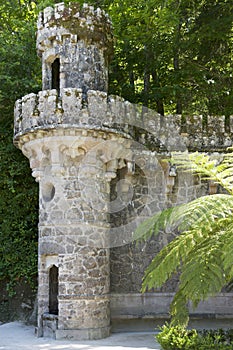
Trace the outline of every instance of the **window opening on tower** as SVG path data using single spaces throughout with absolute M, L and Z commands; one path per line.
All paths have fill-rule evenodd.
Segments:
M 51 314 L 58 315 L 58 267 L 57 267 L 54 265 L 50 268 L 49 273 L 49 313 Z
M 60 91 L 60 59 L 58 58 L 56 58 L 52 64 L 52 89 L 56 89 L 58 91 L 58 95 Z

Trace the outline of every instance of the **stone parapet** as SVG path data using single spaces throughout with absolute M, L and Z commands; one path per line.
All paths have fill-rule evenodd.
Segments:
M 110 305 L 112 330 L 114 332 L 125 331 L 125 329 L 132 331 L 154 331 L 154 327 L 162 326 L 164 322 L 169 321 L 170 317 L 169 311 L 171 302 L 174 296 L 174 293 L 152 293 L 112 293 Z M 232 307 L 231 308 L 233 293 L 220 293 L 215 296 L 201 302 L 195 310 L 193 310 L 193 306 L 189 304 L 190 319 L 189 326 L 199 329 L 203 328 L 207 329 L 210 328 L 215 329 L 219 328 L 228 329 L 231 327 L 233 318 Z
M 188 116 L 184 119 L 179 115 L 174 115 L 162 116 L 150 109 L 145 107 L 133 104 L 117 96 L 108 96 L 104 91 L 89 90 L 86 98 L 81 89 L 73 88 L 63 88 L 59 97 L 57 90 L 46 90 L 42 91 L 37 94 L 30 94 L 17 101 L 15 105 L 15 118 L 14 143 L 20 147 L 23 135 L 37 132 L 41 130 L 74 128 L 72 129 L 101 130 L 104 132 L 123 133 L 125 137 L 129 137 L 144 145 L 149 149 L 155 151 L 162 152 L 188 149 L 194 151 L 221 150 L 232 145 L 233 119 L 231 116 L 227 128 L 224 116 L 218 117 L 208 116 L 204 121 L 202 116 Z
M 149 292 L 143 294 L 139 293 L 111 293 L 111 302 L 110 306 L 111 310 L 111 319 L 119 318 L 126 319 L 142 317 L 143 318 L 152 318 L 169 317 L 169 312 L 170 304 L 174 296 L 174 293 L 164 293 L 154 292 L 148 293 Z M 233 293 L 220 293 L 215 296 L 201 302 L 194 311 L 191 303 L 188 304 L 189 310 L 191 315 L 200 313 L 200 314 L 208 316 L 212 315 L 213 318 L 233 318 L 232 307 L 231 309 Z

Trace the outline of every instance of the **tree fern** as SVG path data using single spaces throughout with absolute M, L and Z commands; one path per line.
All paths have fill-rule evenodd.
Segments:
M 192 171 L 221 185 L 229 194 L 218 194 L 200 197 L 189 203 L 165 210 L 148 219 L 137 228 L 135 235 L 137 239 L 146 239 L 152 235 L 158 234 L 162 230 L 167 230 L 171 232 L 178 229 L 181 233 L 155 256 L 145 272 L 142 287 L 143 293 L 148 289 L 161 287 L 175 272 L 180 271 L 180 278 L 179 287 L 171 305 L 172 323 L 186 325 L 188 321 L 188 301 L 191 301 L 194 308 L 201 301 L 220 292 L 223 286 L 233 279 L 233 242 L 232 238 L 233 228 L 233 152 L 224 155 L 219 159 L 211 159 L 209 155 L 197 153 L 190 154 L 186 153 L 177 153 L 173 155 L 173 162 L 179 167 L 187 171 Z

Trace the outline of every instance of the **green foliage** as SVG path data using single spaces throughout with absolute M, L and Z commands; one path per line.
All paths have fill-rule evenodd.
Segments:
M 156 335 L 156 338 L 162 347 L 163 350 L 177 350 L 179 349 L 184 350 L 195 349 L 195 345 L 197 344 L 198 336 L 198 334 L 196 330 L 188 330 L 185 328 L 181 326 L 170 326 L 166 323 L 161 329 L 160 333 Z
M 12 133 L 7 133 L 0 136 L 0 170 L 1 174 L 0 183 L 0 190 L 1 194 L 0 199 L 0 280 L 4 280 L 7 284 L 10 295 L 13 293 L 15 284 L 23 280 L 33 285 L 37 271 L 37 228 L 38 212 L 37 208 L 38 194 L 37 187 L 34 180 L 31 176 L 27 161 L 22 155 L 21 152 L 16 150 L 12 143 Z
M 16 0 L 14 5 L 7 2 L 0 6 L 0 91 L 0 108 L 1 118 L 9 118 L 10 113 L 12 114 L 15 99 L 22 97 L 22 95 L 31 92 L 38 91 L 40 84 L 40 65 L 39 60 L 36 56 L 35 39 L 35 29 L 36 15 L 32 7 L 29 6 L 29 2 L 18 2 Z
M 173 160 L 178 166 L 188 171 L 193 171 L 222 185 L 229 194 L 220 194 L 204 196 L 189 203 L 168 209 L 151 217 L 139 226 L 134 237 L 138 239 L 145 239 L 165 229 L 171 232 L 178 229 L 181 233 L 155 256 L 145 272 L 142 288 L 143 293 L 148 289 L 160 287 L 175 273 L 180 272 L 180 278 L 179 287 L 171 305 L 172 324 L 186 325 L 188 321 L 188 315 L 187 302 L 192 301 L 194 309 L 200 301 L 214 295 L 218 292 L 233 279 L 232 257 L 233 251 L 232 237 L 233 225 L 232 167 L 232 162 L 233 152 L 224 155 L 220 165 L 208 155 L 183 153 L 175 154 Z
M 206 350 L 215 349 L 222 350 L 233 349 L 233 337 L 232 330 L 225 331 L 221 330 L 205 330 L 198 333 L 195 329 L 189 330 L 181 326 L 172 326 L 165 324 L 161 329 L 160 333 L 156 335 L 156 338 L 162 347 L 163 350 L 176 350 L 180 349 L 187 350 L 197 350 L 195 349 Z
M 232 35 L 233 7 L 232 3 L 220 0 L 201 1 L 183 0 L 172 0 L 168 1 L 160 0 L 146 1 L 138 0 L 133 2 L 128 0 L 111 1 L 107 10 L 110 14 L 113 22 L 115 37 L 117 38 L 115 54 L 110 76 L 110 91 L 121 95 L 133 102 L 140 102 L 155 109 L 160 113 L 181 113 L 186 114 L 190 113 L 219 115 L 223 114 L 230 115 L 233 101 L 232 88 Z
M 199 152 L 188 154 L 178 153 L 174 153 L 174 161 L 178 163 L 180 167 L 189 172 L 194 172 L 200 175 L 204 178 L 211 179 L 222 186 L 229 194 L 233 194 L 233 154 L 232 149 L 228 149 L 228 153 L 224 154 L 223 160 L 221 156 L 217 158 L 210 157 L 208 154 L 198 153 Z
M 34 286 L 37 269 L 37 246 L 38 194 L 37 186 L 31 175 L 27 159 L 12 144 L 13 129 L 13 110 L 15 100 L 23 95 L 32 91 L 38 91 L 40 87 L 39 61 L 36 56 L 35 43 L 35 2 L 22 1 L 6 1 L 0 4 L 0 171 L 1 175 L 0 182 L 0 280 L 7 284 L 8 291 L 10 295 L 14 293 L 14 286 L 22 280 Z
M 219 115 L 231 115 L 233 99 L 232 85 L 232 54 L 233 46 L 232 35 L 233 5 L 229 2 L 221 0 L 206 0 L 199 2 L 191 0 L 154 0 L 146 1 L 138 0 L 133 2 L 128 0 L 86 0 L 91 5 L 105 9 L 110 15 L 112 20 L 115 38 L 115 53 L 110 69 L 109 92 L 120 95 L 134 103 L 141 103 L 155 109 L 160 113 L 191 113 Z M 35 17 L 38 12 L 47 6 L 54 6 L 59 0 L 25 0 L 15 4 L 15 10 L 12 12 L 12 3 L 2 5 L 3 18 L 13 18 L 13 24 L 17 19 L 17 41 L 19 34 L 31 48 L 35 45 L 32 41 L 33 31 L 30 39 L 25 36 L 27 29 L 22 27 L 22 13 L 28 18 L 29 13 L 35 24 Z M 35 52 L 33 48 L 29 53 L 30 61 L 35 60 Z M 27 68 L 28 64 L 21 64 L 21 67 Z M 76 1 L 65 0 L 66 4 Z M 82 4 L 84 0 L 78 0 Z

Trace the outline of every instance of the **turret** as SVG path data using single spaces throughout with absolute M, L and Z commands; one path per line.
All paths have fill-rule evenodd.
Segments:
M 100 10 L 86 4 L 82 6 L 78 3 L 74 3 L 69 7 L 65 7 L 64 3 L 58 3 L 54 8 L 50 7 L 41 12 L 38 19 L 37 44 L 37 51 L 42 60 L 42 84 L 43 90 L 51 89 L 55 89 L 59 91 L 64 88 L 81 88 L 84 94 L 90 89 L 92 90 L 107 91 L 108 87 L 108 66 L 112 53 L 113 42 L 111 31 L 111 23 L 104 11 Z
M 109 250 L 105 243 L 108 233 L 107 213 L 97 207 L 99 198 L 109 196 L 105 178 L 106 166 L 101 160 L 98 168 L 95 157 L 90 157 L 89 170 L 85 169 L 85 158 L 94 146 L 101 148 L 104 134 L 90 129 L 90 125 L 94 123 L 93 113 L 103 116 L 107 99 L 107 85 L 108 65 L 112 50 L 111 24 L 107 15 L 102 11 L 91 6 L 73 3 L 68 7 L 61 3 L 52 8 L 48 7 L 39 15 L 37 37 L 37 51 L 42 60 L 42 90 L 37 95 L 32 93 L 17 101 L 15 107 L 15 131 L 14 142 L 29 159 L 33 175 L 39 183 L 39 214 L 38 271 L 38 321 L 37 332 L 38 336 L 50 336 L 60 339 L 96 339 L 108 336 L 110 331 L 109 292 Z M 96 118 L 96 124 L 100 123 L 100 119 Z M 92 178 L 99 179 L 97 184 Z M 97 190 L 97 196 L 92 195 Z

